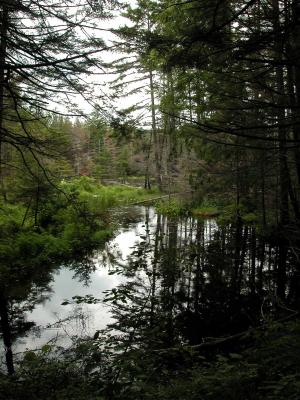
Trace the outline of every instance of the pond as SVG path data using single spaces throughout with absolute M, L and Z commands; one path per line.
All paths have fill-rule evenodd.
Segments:
M 23 353 L 26 349 L 34 349 L 39 348 L 46 343 L 53 342 L 61 346 L 71 345 L 73 337 L 93 336 L 96 331 L 104 328 L 112 321 L 108 305 L 99 303 L 95 304 L 72 304 L 72 296 L 92 296 L 97 299 L 103 299 L 103 292 L 108 291 L 118 286 L 125 279 L 120 275 L 112 273 L 117 263 L 125 263 L 135 245 L 139 242 L 144 230 L 144 224 L 141 212 L 145 209 L 139 208 L 130 213 L 130 217 L 135 220 L 142 218 L 142 221 L 128 222 L 128 214 L 123 212 L 122 219 L 127 218 L 114 239 L 107 243 L 104 250 L 95 252 L 86 259 L 75 262 L 72 266 L 62 266 L 52 274 L 52 281 L 48 290 L 42 291 L 39 295 L 44 299 L 41 303 L 36 305 L 34 309 L 25 313 L 25 319 L 35 324 L 25 335 L 14 342 L 14 351 Z M 69 304 L 62 304 L 67 300 L 71 300 Z
M 299 300 L 299 262 L 291 249 L 281 247 L 278 243 L 268 243 L 266 239 L 259 235 L 254 225 L 245 225 L 240 221 L 234 224 L 220 225 L 213 219 L 196 219 L 190 216 L 177 218 L 158 215 L 152 207 L 136 207 L 118 214 L 120 228 L 114 238 L 106 244 L 105 248 L 72 263 L 52 270 L 32 283 L 21 302 L 12 298 L 5 304 L 13 337 L 13 351 L 15 360 L 27 350 L 39 349 L 46 344 L 54 344 L 66 349 L 79 338 L 93 337 L 100 330 L 104 332 L 107 327 L 112 334 L 135 341 L 135 345 L 145 345 L 159 348 L 181 343 L 197 344 L 209 337 L 230 335 L 260 324 L 282 308 L 298 306 Z M 278 301 L 278 292 L 283 293 L 285 302 Z M 284 273 L 284 288 L 281 282 Z M 4 366 L 4 351 L 1 355 Z

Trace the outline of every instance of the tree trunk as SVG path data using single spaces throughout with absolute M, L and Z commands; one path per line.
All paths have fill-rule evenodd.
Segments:
M 8 373 L 10 375 L 14 374 L 15 370 L 14 371 L 13 357 L 12 348 L 11 350 L 12 342 L 12 338 L 8 314 L 8 304 L 6 299 L 1 295 L 0 296 L 0 314 L 1 322 L 2 334 L 5 351 L 6 364 Z
M 176 168 L 177 148 L 176 132 L 175 111 L 175 104 L 174 83 L 172 71 L 168 73 L 167 80 L 167 92 L 170 98 L 167 108 L 166 129 L 165 128 L 167 135 L 169 144 L 168 149 L 167 169 L 168 179 L 169 193 L 171 193 L 171 186 L 175 177 Z
M 300 121 L 300 112 L 298 108 L 296 96 L 294 89 L 295 85 L 295 81 L 292 67 L 289 65 L 287 69 L 288 73 L 288 84 L 290 104 L 291 116 L 292 121 L 293 125 L 293 139 L 298 142 L 300 138 L 299 133 L 299 129 L 298 124 Z M 295 146 L 294 151 L 294 158 L 296 169 L 298 185 L 300 185 L 300 150 L 298 146 Z
M 244 231 L 244 232 L 241 231 L 242 240 L 242 244 L 240 257 L 239 264 L 239 270 L 237 280 L 237 287 L 236 292 L 239 297 L 241 292 L 243 279 L 244 269 L 245 258 L 246 254 L 248 241 L 248 226 L 245 226 Z
M 276 79 L 276 83 L 278 95 L 277 101 L 278 103 L 277 113 L 276 117 L 278 125 L 279 153 L 279 172 L 280 200 L 279 204 L 280 216 L 280 224 L 283 226 L 289 223 L 288 193 L 289 185 L 289 172 L 287 163 L 286 132 L 286 128 L 284 127 L 285 117 L 285 108 L 286 106 L 285 101 L 284 78 L 282 63 L 282 57 L 284 49 L 283 39 L 281 33 L 281 28 L 279 16 L 280 15 L 279 4 L 278 0 L 272 0 L 273 8 L 273 18 L 274 40 L 274 48 L 275 58 L 278 64 L 275 69 Z
M 286 273 L 286 264 L 288 249 L 288 247 L 285 239 L 283 239 L 279 245 L 278 263 L 277 270 L 277 296 L 278 296 L 280 300 L 284 301 L 285 299 L 285 292 L 287 276 Z
M 256 286 L 255 288 L 256 280 L 256 231 L 254 225 L 251 229 L 251 261 L 250 280 L 250 285 L 251 295 L 254 295 L 256 291 Z
M 265 153 L 263 153 L 263 156 L 261 160 L 260 159 L 261 169 L 261 202 L 262 212 L 263 224 L 263 228 L 266 228 L 267 223 L 266 216 L 266 210 L 265 191 L 265 174 L 264 157 Z
M 157 213 L 156 230 L 155 235 L 154 252 L 152 266 L 152 277 L 151 288 L 150 309 L 150 327 L 154 329 L 155 315 L 156 292 L 157 278 L 157 267 L 159 260 L 160 253 L 159 252 L 159 244 L 161 236 L 161 215 Z
M 262 298 L 263 294 L 263 271 L 265 260 L 265 242 L 263 238 L 262 240 L 261 247 L 260 252 L 261 250 L 260 257 L 260 262 L 257 277 L 257 288 L 260 297 Z
M 151 104 L 151 109 L 152 127 L 152 131 L 154 150 L 155 163 L 156 175 L 156 181 L 159 189 L 162 190 L 162 179 L 161 168 L 160 151 L 161 151 L 158 138 L 157 126 L 156 121 L 155 100 L 153 74 L 152 70 L 150 70 L 149 75 L 150 84 Z
M 150 156 L 151 149 L 152 143 L 152 131 L 150 134 L 149 144 L 147 149 L 146 160 L 146 168 L 145 175 L 144 188 L 149 190 L 151 189 L 151 185 L 149 172 Z
M 294 26 L 292 38 L 293 66 L 295 79 L 296 97 L 297 106 L 300 107 L 300 4 L 299 0 L 294 0 L 293 3 L 292 18 L 293 16 L 293 28 Z M 297 117 L 298 118 L 300 117 L 300 113 L 298 110 Z M 298 130 L 300 129 L 298 125 Z
M 5 87 L 8 74 L 5 70 L 6 55 L 7 49 L 7 36 L 9 17 L 9 12 L 8 5 L 4 3 L 2 6 L 2 14 L 0 30 L 0 184 L 3 197 L 6 202 L 6 197 L 4 185 L 4 181 L 2 164 L 3 150 L 3 127 L 4 109 L 4 105 Z

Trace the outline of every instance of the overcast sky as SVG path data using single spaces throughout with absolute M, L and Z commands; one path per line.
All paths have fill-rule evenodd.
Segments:
M 117 110 L 128 108 L 134 104 L 141 103 L 145 97 L 145 94 L 137 94 L 129 96 L 124 96 L 120 99 L 112 98 L 113 93 L 110 87 L 110 83 L 118 76 L 112 75 L 110 71 L 107 71 L 107 74 L 103 74 L 104 70 L 99 69 L 95 69 L 95 74 L 86 78 L 88 82 L 94 85 L 95 97 L 92 101 L 88 101 L 81 95 L 76 96 L 76 101 L 84 113 L 88 115 L 97 109 L 98 107 L 104 111 L 104 115 L 109 119 L 109 114 L 114 116 Z M 91 33 L 97 37 L 104 39 L 109 48 L 113 44 L 113 41 L 117 39 L 115 35 L 108 30 L 114 29 L 126 24 L 130 24 L 130 21 L 120 15 L 118 10 L 115 17 L 109 20 L 99 20 L 98 27 L 105 30 L 97 30 Z M 101 59 L 103 63 L 111 62 L 121 57 L 122 55 L 113 51 L 106 51 L 101 54 Z M 134 0 L 126 2 L 134 6 L 137 2 Z M 97 100 L 97 96 L 103 96 L 102 100 Z M 135 113 L 136 118 L 141 113 Z

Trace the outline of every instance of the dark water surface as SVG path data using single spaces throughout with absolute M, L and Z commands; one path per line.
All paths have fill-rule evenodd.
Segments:
M 209 337 L 218 337 L 233 334 L 263 323 L 281 310 L 299 308 L 299 261 L 294 249 L 261 238 L 254 225 L 232 224 L 220 227 L 214 219 L 204 220 L 187 217 L 176 219 L 158 215 L 153 208 L 137 207 L 130 212 L 119 216 L 122 226 L 114 239 L 107 243 L 105 249 L 67 266 L 61 266 L 26 284 L 29 289 L 22 295 L 13 292 L 5 304 L 12 335 L 14 358 L 26 351 L 40 348 L 47 343 L 68 347 L 79 337 L 94 336 L 95 332 L 111 325 L 113 330 L 132 337 L 132 331 L 137 344 L 147 343 L 153 347 L 169 346 L 184 342 L 196 344 Z M 101 301 L 94 304 L 75 304 L 71 297 L 91 295 Z M 0 354 L 4 365 L 4 351 Z M 71 304 L 61 305 L 66 299 Z M 107 296 L 109 301 L 102 302 Z

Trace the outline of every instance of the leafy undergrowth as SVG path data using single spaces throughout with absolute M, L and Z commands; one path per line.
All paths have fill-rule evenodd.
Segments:
M 24 265 L 31 264 L 38 265 L 46 261 L 58 260 L 62 258 L 71 256 L 78 252 L 97 247 L 111 237 L 114 229 L 109 218 L 108 209 L 114 206 L 130 204 L 154 197 L 157 190 L 147 191 L 143 189 L 124 186 L 107 186 L 99 185 L 92 178 L 83 177 L 67 182 L 61 182 L 62 192 L 49 188 L 45 197 L 40 200 L 38 206 L 32 201 L 28 204 L 19 202 L 14 205 L 9 203 L 0 203 L 0 262 L 4 265 L 18 265 L 21 261 Z
M 85 203 L 87 207 L 91 212 L 100 213 L 112 207 L 117 206 L 134 204 L 140 202 L 138 201 L 150 200 L 155 197 L 159 193 L 157 189 L 146 190 L 142 188 L 126 186 L 127 185 L 115 185 L 109 186 L 101 185 L 91 178 L 85 177 L 81 177 L 68 182 L 66 181 L 62 183 L 62 189 L 69 193 L 76 193 L 80 201 Z
M 156 211 L 161 214 L 164 215 L 171 217 L 175 217 L 185 215 L 189 212 L 187 206 L 177 199 L 170 199 L 172 200 L 161 201 L 157 202 L 155 206 Z
M 262 216 L 258 214 L 254 211 L 253 210 L 249 210 L 246 205 L 240 204 L 242 205 L 237 206 L 234 204 L 228 204 L 222 208 L 222 212 L 220 214 L 218 218 L 218 222 L 221 224 L 227 224 L 232 222 L 236 220 L 237 215 L 239 215 L 240 216 L 242 221 L 246 224 L 258 224 L 261 222 Z
M 299 350 L 300 340 L 300 321 L 283 324 L 275 323 L 265 331 L 261 331 L 255 335 L 255 341 L 250 348 L 238 353 L 227 352 L 216 356 L 213 362 L 203 361 L 202 365 L 193 365 L 182 373 L 166 375 L 166 382 L 158 382 L 156 387 L 146 385 L 145 392 L 149 392 L 145 399 L 186 400 L 242 400 L 298 400 L 300 396 L 300 354 Z
M 94 400 L 140 400 L 253 400 L 298 400 L 300 396 L 300 320 L 291 322 L 271 324 L 268 328 L 250 332 L 246 338 L 247 345 L 241 345 L 239 351 L 215 347 L 208 354 L 197 348 L 185 348 L 177 352 L 173 349 L 160 352 L 148 350 L 127 351 L 126 357 L 121 357 L 122 362 L 113 356 L 112 360 L 107 359 L 102 349 L 98 351 L 94 344 L 81 345 L 80 350 L 73 352 L 73 358 L 57 361 L 48 348 L 35 353 L 31 352 L 25 354 L 14 377 L 10 378 L 0 374 L 0 398 L 12 400 L 41 399 L 54 400 L 77 399 Z M 112 373 L 117 375 L 108 377 Z
M 224 346 L 209 347 L 209 351 L 203 349 L 189 348 L 177 353 L 166 351 L 156 358 L 155 364 L 148 355 L 149 365 L 143 365 L 144 361 L 138 364 L 136 370 L 132 373 L 135 378 L 131 386 L 122 389 L 115 398 L 133 400 L 139 399 L 156 400 L 252 400 L 298 400 L 300 396 L 300 320 L 284 323 L 273 323 L 266 329 L 251 331 L 239 342 Z M 127 362 L 131 369 L 133 363 Z M 148 360 L 145 354 L 143 360 Z
M 175 217 L 185 215 L 191 215 L 197 218 L 216 218 L 219 224 L 226 224 L 234 222 L 238 214 L 239 214 L 242 220 L 246 224 L 259 223 L 261 218 L 254 212 L 249 212 L 246 206 L 242 205 L 238 207 L 234 204 L 218 205 L 213 202 L 204 201 L 197 205 L 192 206 L 181 199 L 173 199 L 169 200 L 162 200 L 156 203 L 155 208 L 158 213 L 171 217 Z
M 223 224 L 227 224 L 236 221 L 237 215 L 239 215 L 242 221 L 246 224 L 258 224 L 261 222 L 262 216 L 258 215 L 255 211 L 248 209 L 247 205 L 242 204 L 238 206 L 235 204 L 227 204 L 223 202 L 223 204 L 216 204 L 210 201 L 203 201 L 201 204 L 196 206 L 191 209 L 191 214 L 196 217 L 205 218 L 217 218 L 218 223 Z

